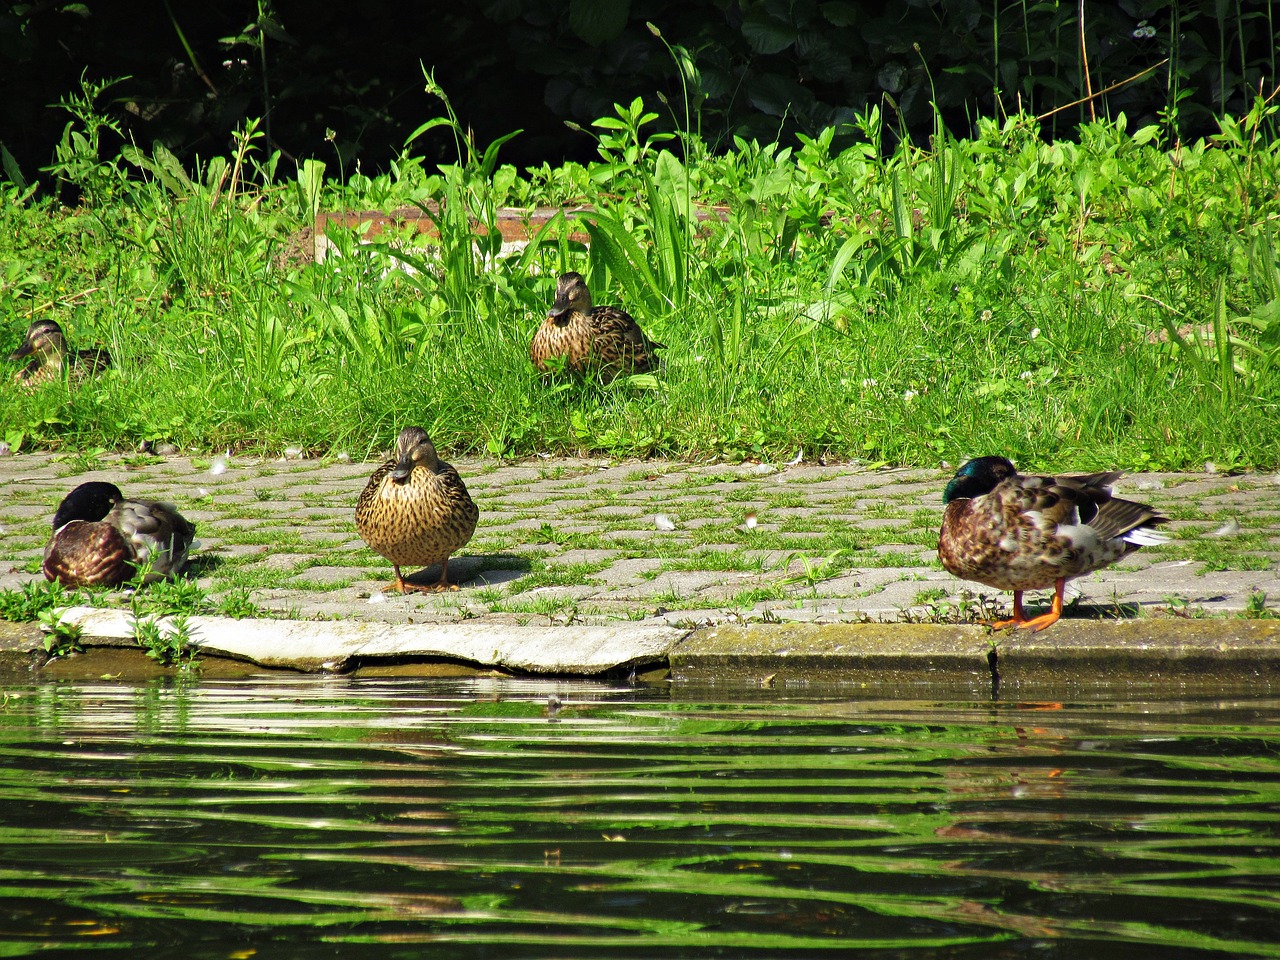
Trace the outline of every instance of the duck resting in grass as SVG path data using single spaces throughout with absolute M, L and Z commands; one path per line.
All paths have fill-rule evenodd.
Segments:
M 372 474 L 357 503 L 355 517 L 357 531 L 369 547 L 392 562 L 396 580 L 383 589 L 390 592 L 458 590 L 447 578 L 447 559 L 471 539 L 480 514 L 455 468 L 440 460 L 426 432 L 420 427 L 405 427 L 398 436 L 395 455 L 379 466 Z M 441 563 L 440 580 L 425 586 L 406 582 L 400 566 L 425 567 Z
M 1147 505 L 1115 497 L 1110 490 L 1120 471 L 1074 476 L 1021 476 L 1006 457 L 986 456 L 967 461 L 947 485 L 943 494 L 944 514 L 938 549 L 942 564 L 952 575 L 1013 593 L 1013 618 L 992 623 L 994 629 L 1013 627 L 1036 632 L 1053 624 L 1061 617 L 1065 582 L 1114 563 L 1141 547 L 1157 545 L 1169 540 L 1153 528 L 1168 520 Z M 1022 608 L 1022 592 L 1053 587 L 1055 592 L 1049 612 L 1028 620 Z
M 145 583 L 175 576 L 185 566 L 196 528 L 169 503 L 126 499 L 116 485 L 104 482 L 87 482 L 76 487 L 62 501 L 54 515 L 52 536 L 46 547 L 42 565 L 43 575 L 68 587 L 91 586 L 117 587 L 135 577 L 140 568 L 146 569 Z
M 24 387 L 31 388 L 59 379 L 65 367 L 69 377 L 76 381 L 101 372 L 111 365 L 111 357 L 105 349 L 70 350 L 63 331 L 57 321 L 41 320 L 31 324 L 22 343 L 9 359 L 18 360 L 33 357 L 31 361 L 14 375 L 15 382 Z
M 544 374 L 562 363 L 565 370 L 585 374 L 597 373 L 605 383 L 620 376 L 653 371 L 659 363 L 655 350 L 664 349 L 664 345 L 648 338 L 629 314 L 620 308 L 611 306 L 593 306 L 591 294 L 583 277 L 574 271 L 558 277 L 554 302 L 543 322 L 535 333 L 530 346 L 530 356 L 536 368 Z

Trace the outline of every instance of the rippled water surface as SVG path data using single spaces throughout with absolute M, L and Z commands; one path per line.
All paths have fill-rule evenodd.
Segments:
M 1116 700 L 1114 692 L 1063 703 L 896 701 L 674 690 L 490 680 L 269 679 L 260 681 L 6 686 L 0 718 L 0 956 L 90 951 L 95 956 L 211 958 L 286 957 L 612 958 L 617 957 L 1138 957 L 1280 956 L 1280 701 L 1255 695 Z

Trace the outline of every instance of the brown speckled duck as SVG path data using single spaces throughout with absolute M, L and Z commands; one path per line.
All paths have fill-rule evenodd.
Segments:
M 384 591 L 440 591 L 459 588 L 447 580 L 448 557 L 470 541 L 480 514 L 457 471 L 450 465 L 440 460 L 426 432 L 420 427 L 405 427 L 399 434 L 395 455 L 375 470 L 358 500 L 355 513 L 356 529 L 369 547 L 392 562 L 396 580 Z M 442 564 L 438 582 L 424 586 L 405 582 L 400 566 L 426 567 L 436 563 Z
M 152 582 L 176 575 L 185 566 L 196 528 L 168 503 L 126 499 L 113 483 L 91 482 L 79 485 L 64 498 L 54 515 L 52 536 L 46 547 L 42 567 L 46 579 L 57 580 L 67 587 L 90 586 L 116 587 L 135 577 L 139 566 L 150 565 L 144 582 Z
M 79 380 L 102 371 L 111 365 L 110 355 L 105 349 L 70 350 L 60 324 L 52 320 L 41 320 L 30 324 L 23 342 L 9 359 L 18 360 L 29 357 L 33 358 L 25 367 L 14 375 L 14 380 L 21 385 L 31 388 L 60 378 L 64 366 L 72 380 Z
M 563 358 L 564 369 L 579 373 L 598 373 L 606 383 L 618 376 L 646 372 L 657 368 L 658 360 L 655 351 L 665 347 L 646 336 L 632 317 L 624 310 L 611 306 L 593 306 L 590 292 L 583 277 L 574 271 L 558 277 L 555 299 L 545 319 L 536 332 L 530 346 L 531 359 L 539 371 L 546 372 L 558 365 L 551 358 Z
M 1076 476 L 1020 476 L 1007 458 L 988 456 L 966 462 L 947 485 L 943 497 L 945 508 L 938 549 L 942 565 L 955 576 L 1013 592 L 1013 618 L 990 624 L 994 628 L 1016 627 L 1034 632 L 1047 628 L 1061 617 L 1065 581 L 1108 566 L 1143 546 L 1157 545 L 1169 539 L 1152 528 L 1168 520 L 1146 505 L 1112 496 L 1111 485 L 1121 475 L 1119 471 Z M 1054 586 L 1055 592 L 1050 612 L 1027 619 L 1022 608 L 1022 592 Z

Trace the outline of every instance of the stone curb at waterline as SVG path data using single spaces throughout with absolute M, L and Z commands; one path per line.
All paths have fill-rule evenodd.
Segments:
M 640 675 L 696 682 L 750 682 L 768 687 L 783 682 L 877 681 L 889 676 L 928 679 L 989 676 L 994 638 L 998 644 L 1000 673 L 1006 680 L 1025 675 L 1094 682 L 1111 678 L 1256 680 L 1280 682 L 1280 620 L 1160 618 L 1118 621 L 1066 620 L 1039 634 L 994 634 L 980 626 L 924 624 L 726 624 L 686 629 L 655 624 L 584 626 L 405 625 L 346 621 L 315 622 L 192 616 L 187 619 L 189 636 L 204 657 L 304 672 L 341 673 L 395 664 L 403 675 L 428 674 L 493 671 L 530 676 L 585 677 Z M 131 616 L 119 610 L 79 607 L 64 612 L 62 622 L 80 627 L 84 647 L 138 651 Z M 43 635 L 35 625 L 0 624 L 0 667 L 38 665 L 44 654 Z M 75 656 L 59 661 L 61 675 L 98 676 L 91 661 L 79 672 Z M 173 630 L 172 619 L 158 621 L 163 631 Z

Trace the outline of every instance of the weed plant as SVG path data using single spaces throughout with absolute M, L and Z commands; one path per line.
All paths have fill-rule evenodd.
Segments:
M 82 628 L 76 624 L 62 622 L 59 611 L 51 608 L 41 611 L 38 618 L 45 633 L 44 646 L 47 656 L 50 660 L 83 652 L 82 638 L 83 634 Z
M 515 457 L 541 452 L 740 458 L 832 457 L 924 466 L 997 451 L 1035 468 L 1273 467 L 1280 463 L 1280 192 L 1280 146 L 1260 135 L 1277 107 L 1261 98 L 1245 118 L 1223 117 L 1220 135 L 1191 144 L 1165 142 L 1155 125 L 1128 134 L 1124 117 L 1082 126 L 1078 142 L 1044 142 L 1031 118 L 981 122 L 973 140 L 955 140 L 939 125 L 929 144 L 884 148 L 883 118 L 873 108 L 858 118 L 859 142 L 836 151 L 833 130 L 793 148 L 738 139 L 731 151 L 712 156 L 687 132 L 675 152 L 645 132 L 653 117 L 637 101 L 596 123 L 600 161 L 521 173 L 497 163 L 500 142 L 478 147 L 451 109 L 429 123 L 455 132 L 459 161 L 433 169 L 408 147 L 390 175 L 329 180 L 313 160 L 288 177 L 250 124 L 230 152 L 184 172 L 161 147 L 99 160 L 88 135 L 59 168 L 87 192 L 77 211 L 26 198 L 16 185 L 0 185 L 0 352 L 12 352 L 32 319 L 57 318 L 76 345 L 104 344 L 119 361 L 111 372 L 82 384 L 53 383 L 30 393 L 0 379 L 0 432 L 13 448 L 132 449 L 144 440 L 173 442 L 185 450 L 372 454 L 387 449 L 403 424 L 422 424 L 443 450 Z M 623 303 L 667 350 L 660 372 L 611 383 L 539 379 L 526 348 L 550 301 L 558 272 L 584 271 L 599 303 Z M 329 229 L 324 262 L 288 256 L 319 210 L 415 206 L 435 221 L 437 241 Z M 496 225 L 498 207 L 588 204 L 594 214 L 554 217 L 521 252 L 503 253 Z
M 79 604 L 91 603 L 91 596 L 88 591 L 79 589 L 68 591 L 58 581 L 33 580 L 26 583 L 19 589 L 0 590 L 0 620 L 15 622 L 33 622 L 39 620 L 47 613 Z
M 164 625 L 155 617 L 139 617 L 135 611 L 132 623 L 135 641 L 145 652 L 147 656 L 164 666 L 174 666 L 188 670 L 198 666 L 197 649 L 190 635 L 190 626 L 185 616 L 174 616 L 168 625 Z

